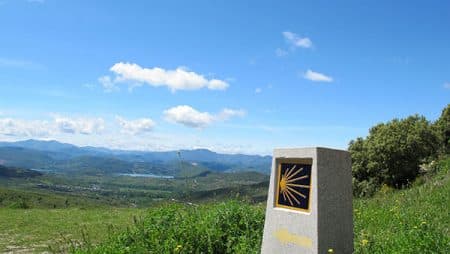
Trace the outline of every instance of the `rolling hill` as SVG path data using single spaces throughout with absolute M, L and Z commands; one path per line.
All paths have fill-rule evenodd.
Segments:
M 222 172 L 254 171 L 267 174 L 269 173 L 272 158 L 268 156 L 233 154 L 221 154 L 205 149 L 170 151 L 161 152 L 141 151 L 114 150 L 106 148 L 90 147 L 80 147 L 55 141 L 26 140 L 15 142 L 0 142 L 0 165 L 4 165 L 38 169 L 51 169 L 57 171 L 68 173 L 102 174 L 129 173 L 174 174 L 175 175 L 184 169 L 189 168 L 196 171 L 203 171 L 208 170 Z
M 30 177 L 34 177 L 42 175 L 42 173 L 36 171 L 19 168 L 13 167 L 8 167 L 0 165 L 0 177 L 11 178 L 19 178 Z

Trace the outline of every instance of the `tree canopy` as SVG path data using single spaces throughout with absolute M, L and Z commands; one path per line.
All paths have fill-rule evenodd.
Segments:
M 394 119 L 386 123 L 381 123 L 371 128 L 367 137 L 363 138 L 360 137 L 350 142 L 349 149 L 352 159 L 352 167 L 354 190 L 354 194 L 360 196 L 373 194 L 378 187 L 384 184 L 392 187 L 399 188 L 405 186 L 417 177 L 420 171 L 420 165 L 425 162 L 440 155 L 448 155 L 450 146 L 450 103 L 443 111 L 441 117 L 434 123 L 428 121 L 424 116 L 415 115 L 402 119 Z

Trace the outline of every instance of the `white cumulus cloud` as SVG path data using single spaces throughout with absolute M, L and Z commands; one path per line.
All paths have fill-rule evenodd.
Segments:
M 112 91 L 117 89 L 117 84 L 122 83 L 131 83 L 133 87 L 145 84 L 155 87 L 165 86 L 173 92 L 180 90 L 195 90 L 205 88 L 212 90 L 225 90 L 230 86 L 226 81 L 217 79 L 208 79 L 203 75 L 190 71 L 183 67 L 179 67 L 173 70 L 167 70 L 159 67 L 149 68 L 144 68 L 134 63 L 128 63 L 120 62 L 113 65 L 109 70 L 114 73 L 115 77 L 104 76 L 99 79 L 99 81 L 106 91 Z
M 207 87 L 212 90 L 225 90 L 230 85 L 226 82 L 221 80 L 215 79 L 211 79 L 213 80 L 208 81 L 208 83 Z
M 121 131 L 124 133 L 128 134 L 137 135 L 149 132 L 151 132 L 154 128 L 156 124 L 152 119 L 148 118 L 142 118 L 134 120 L 127 120 L 117 115 L 116 119 L 122 129 Z
M 76 118 L 62 117 L 56 116 L 54 119 L 56 127 L 62 133 L 81 134 L 87 135 L 101 133 L 105 128 L 105 121 L 101 118 Z
M 189 106 L 185 105 L 181 105 L 169 109 L 164 111 L 165 119 L 170 122 L 182 124 L 189 127 L 200 128 L 205 127 L 213 122 L 214 122 L 214 118 L 210 113 L 206 112 L 200 112 L 193 108 Z
M 333 78 L 324 74 L 310 70 L 309 69 L 304 73 L 303 77 L 308 80 L 310 80 L 314 82 L 333 82 Z
M 282 33 L 285 39 L 290 45 L 294 47 L 311 48 L 312 46 L 312 41 L 307 37 L 301 37 L 298 35 L 292 32 L 289 31 L 285 31 Z
M 169 109 L 164 111 L 164 114 L 166 121 L 180 124 L 184 125 L 188 127 L 197 128 L 203 128 L 208 126 L 215 122 L 228 120 L 232 117 L 238 116 L 241 117 L 245 115 L 245 111 L 242 110 L 224 109 L 218 114 L 212 114 L 208 112 L 201 112 L 187 105 L 181 105 Z

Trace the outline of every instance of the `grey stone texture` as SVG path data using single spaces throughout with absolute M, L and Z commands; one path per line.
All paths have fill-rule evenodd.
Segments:
M 278 149 L 274 150 L 267 204 L 263 240 L 261 254 L 282 254 L 286 253 L 309 254 L 328 253 L 328 249 L 333 249 L 333 253 L 346 254 L 353 252 L 353 225 L 351 161 L 348 151 L 316 147 L 312 148 Z M 306 158 L 312 158 L 310 212 L 297 211 L 284 208 L 275 207 L 274 199 L 277 176 L 276 176 L 278 161 L 285 158 L 299 159 Z M 305 244 L 305 239 L 311 239 L 311 245 Z M 279 240 L 281 235 L 283 239 Z

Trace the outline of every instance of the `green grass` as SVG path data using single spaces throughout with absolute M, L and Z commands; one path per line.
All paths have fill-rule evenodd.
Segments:
M 106 239 L 112 226 L 117 230 L 122 230 L 133 223 L 133 217 L 140 216 L 145 213 L 145 209 L 126 209 L 104 208 L 80 209 L 76 208 L 72 209 L 18 209 L 0 208 L 0 252 L 18 251 L 31 252 L 42 252 L 48 250 L 48 246 L 53 246 L 53 248 L 63 248 L 68 244 L 69 240 L 79 240 L 84 238 L 83 233 L 95 243 Z
M 74 195 L 70 193 L 65 194 L 57 193 L 45 190 L 27 190 L 7 188 L 0 188 L 0 207 L 19 208 L 60 208 L 81 207 L 85 208 L 108 207 L 111 203 L 103 199 L 96 199 L 92 197 L 88 197 L 79 195 Z
M 354 200 L 355 239 L 355 253 L 368 253 L 372 254 L 383 253 L 450 253 L 450 213 L 449 209 L 450 199 L 450 158 L 441 162 L 441 170 L 435 175 L 426 179 L 418 179 L 413 187 L 405 190 L 395 191 L 384 187 L 375 198 Z
M 264 218 L 264 210 L 262 206 L 254 206 L 236 201 L 231 201 L 223 203 L 197 206 L 173 204 L 151 209 L 144 219 L 136 221 L 133 226 L 124 231 L 114 234 L 103 243 L 96 246 L 86 242 L 81 246 L 75 246 L 70 250 L 75 253 L 203 253 L 259 253 L 263 230 Z

